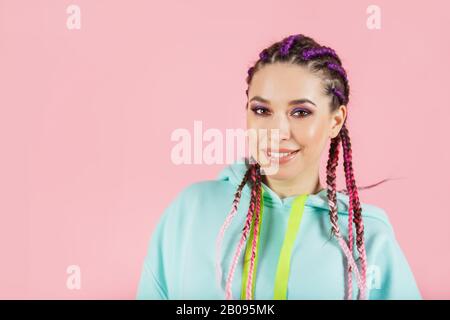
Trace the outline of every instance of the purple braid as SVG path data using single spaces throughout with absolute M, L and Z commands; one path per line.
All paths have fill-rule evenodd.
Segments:
M 339 65 L 335 63 L 329 62 L 328 61 L 327 66 L 328 68 L 337 72 L 338 72 L 343 79 L 347 80 L 347 75 L 345 70 Z
M 342 92 L 338 89 L 332 86 L 331 91 L 338 99 L 340 104 L 347 104 L 347 102 L 346 98 Z
M 317 57 L 330 56 L 339 62 L 339 65 L 341 62 L 339 58 L 334 50 L 328 47 L 326 47 L 320 46 L 322 47 L 318 47 L 307 49 L 301 52 L 301 58 L 306 61 L 308 61 L 316 58 Z
M 282 56 L 287 56 L 291 47 L 296 40 L 301 38 L 303 36 L 299 34 L 300 35 L 292 35 L 284 39 L 282 44 L 279 49 L 281 57 Z
M 261 61 L 266 62 L 267 62 L 267 60 L 269 56 L 267 49 L 264 49 L 260 54 L 259 56 Z

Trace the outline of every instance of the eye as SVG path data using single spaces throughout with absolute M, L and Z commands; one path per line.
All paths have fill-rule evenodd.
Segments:
M 296 110 L 295 108 L 292 114 L 292 115 L 299 114 L 299 115 L 295 117 L 307 117 L 310 113 L 311 115 L 311 112 L 305 109 L 303 109 L 297 108 Z
M 256 115 L 260 115 L 263 116 L 267 115 L 268 109 L 264 107 L 256 105 L 256 106 L 251 107 L 251 109 Z

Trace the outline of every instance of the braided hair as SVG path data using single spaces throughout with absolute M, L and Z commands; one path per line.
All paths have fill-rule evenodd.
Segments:
M 364 229 L 361 205 L 359 199 L 358 190 L 370 188 L 387 180 L 380 181 L 376 184 L 360 188 L 356 186 L 352 163 L 352 151 L 349 133 L 345 120 L 339 134 L 330 140 L 329 155 L 326 170 L 327 194 L 331 227 L 331 236 L 336 238 L 347 260 L 347 299 L 352 299 L 352 274 L 355 273 L 359 290 L 359 299 L 366 299 L 366 281 L 367 263 L 364 239 Z M 300 34 L 291 35 L 261 51 L 255 64 L 249 68 L 246 82 L 249 87 L 254 74 L 265 65 L 280 62 L 285 62 L 305 66 L 310 71 L 319 75 L 325 82 L 324 93 L 331 97 L 330 110 L 334 111 L 338 109 L 340 105 L 348 105 L 350 91 L 347 75 L 337 54 L 332 48 L 320 45 L 310 37 Z M 226 283 L 226 299 L 232 299 L 231 286 L 236 266 L 249 233 L 253 216 L 255 220 L 255 224 L 251 255 L 250 266 L 246 283 L 246 299 L 252 299 L 252 290 L 256 244 L 258 233 L 258 222 L 260 218 L 260 195 L 262 178 L 260 165 L 255 161 L 249 167 L 235 194 L 231 210 L 222 227 L 217 238 L 217 245 L 216 268 L 219 279 L 221 279 L 221 271 L 218 259 L 224 234 L 236 214 L 242 190 L 246 184 L 250 182 L 251 194 L 250 204 L 241 238 L 231 264 Z M 339 159 L 339 148 L 342 143 L 345 178 L 347 188 L 339 191 L 349 196 L 348 217 L 348 242 L 345 241 L 338 224 L 338 213 L 336 193 L 336 169 Z M 353 237 L 353 224 L 356 231 L 356 246 L 358 253 L 359 269 L 353 256 L 353 245 L 355 241 Z M 248 87 L 246 93 L 248 98 Z

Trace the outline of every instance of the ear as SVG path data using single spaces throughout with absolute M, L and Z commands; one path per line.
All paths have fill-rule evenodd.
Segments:
M 330 138 L 335 138 L 339 133 L 345 121 L 347 114 L 347 108 L 345 105 L 341 105 L 337 110 L 331 113 L 331 121 L 330 134 Z

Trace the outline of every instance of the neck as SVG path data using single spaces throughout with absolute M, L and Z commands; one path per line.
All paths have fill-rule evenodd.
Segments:
M 320 183 L 318 169 L 314 174 L 310 175 L 301 173 L 297 176 L 290 179 L 277 180 L 267 175 L 262 175 L 262 181 L 271 189 L 282 199 L 287 197 L 299 195 L 304 194 L 315 194 L 319 192 L 324 189 Z

